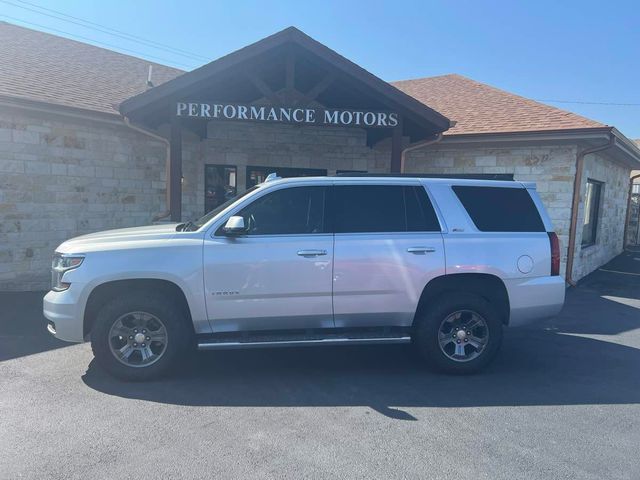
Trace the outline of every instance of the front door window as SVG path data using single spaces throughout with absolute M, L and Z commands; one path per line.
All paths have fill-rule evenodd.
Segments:
M 326 188 L 322 186 L 314 186 L 312 187 L 292 187 L 275 191 L 258 199 L 235 215 L 243 216 L 248 235 L 291 235 L 325 233 L 324 215 L 325 195 Z

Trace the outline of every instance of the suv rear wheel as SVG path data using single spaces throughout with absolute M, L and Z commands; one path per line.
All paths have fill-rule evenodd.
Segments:
M 116 377 L 127 380 L 149 380 L 162 376 L 186 354 L 190 344 L 191 330 L 183 312 L 171 299 L 161 296 L 156 293 L 142 291 L 111 299 L 99 310 L 91 335 L 91 343 L 94 355 L 100 366 Z
M 432 307 L 426 309 L 416 320 L 414 335 L 414 343 L 420 353 L 428 362 L 439 370 L 451 373 L 465 374 L 477 372 L 484 367 L 495 357 L 502 340 L 502 323 L 494 308 L 483 298 L 477 295 L 461 292 L 446 294 L 440 297 Z

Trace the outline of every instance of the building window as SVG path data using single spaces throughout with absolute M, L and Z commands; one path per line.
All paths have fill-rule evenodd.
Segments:
M 296 168 L 278 167 L 247 166 L 246 169 L 246 189 L 250 188 L 264 181 L 269 174 L 274 173 L 283 178 L 292 177 L 315 176 L 327 176 L 327 169 Z
M 236 196 L 237 192 L 237 169 L 235 166 L 219 165 L 205 165 L 205 214 L 230 199 Z
M 588 178 L 586 186 L 584 206 L 584 219 L 581 245 L 584 247 L 595 244 L 597 239 L 597 231 L 601 197 L 603 183 Z
M 640 194 L 640 184 L 633 184 L 632 187 L 632 194 Z

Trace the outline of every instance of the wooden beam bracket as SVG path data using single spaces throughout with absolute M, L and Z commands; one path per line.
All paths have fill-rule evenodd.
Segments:
M 251 71 L 246 73 L 247 78 L 252 82 L 265 98 L 269 99 L 272 103 L 277 104 L 281 102 L 281 100 L 278 96 L 255 71 Z
M 285 74 L 285 86 L 284 95 L 285 101 L 288 105 L 293 102 L 295 93 L 295 78 L 296 62 L 295 55 L 293 51 L 289 50 L 286 55 Z
M 306 106 L 316 99 L 323 92 L 333 83 L 336 77 L 334 73 L 328 73 L 307 93 L 302 96 L 298 102 L 298 105 L 302 106 Z

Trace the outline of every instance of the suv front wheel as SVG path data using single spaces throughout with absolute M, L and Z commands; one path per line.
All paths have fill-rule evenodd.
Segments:
M 153 292 L 140 291 L 113 298 L 104 305 L 98 313 L 91 334 L 91 343 L 93 352 L 98 363 L 109 373 L 119 378 L 127 380 L 148 380 L 157 378 L 163 375 L 172 367 L 176 365 L 187 352 L 190 344 L 190 331 L 187 320 L 183 312 L 171 299 Z
M 502 322 L 491 304 L 480 296 L 463 292 L 452 292 L 439 297 L 416 318 L 413 341 L 419 352 L 428 362 L 439 370 L 449 373 L 467 374 L 477 372 L 488 364 L 496 355 L 502 340 Z

